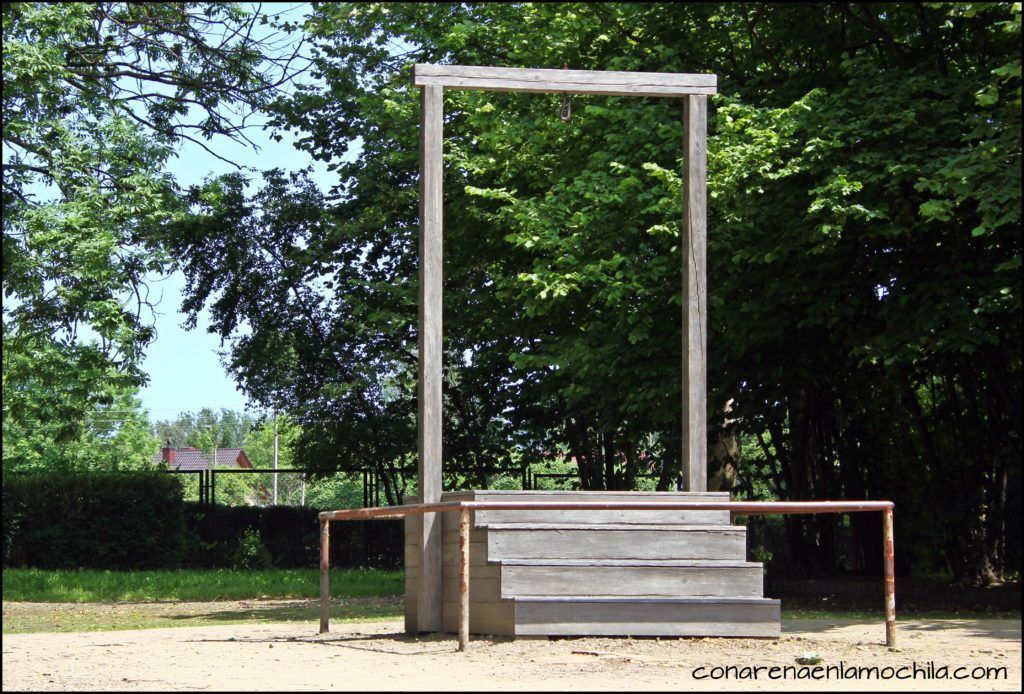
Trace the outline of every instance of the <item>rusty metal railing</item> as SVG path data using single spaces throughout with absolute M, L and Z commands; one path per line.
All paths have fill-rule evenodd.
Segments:
M 687 501 L 619 502 L 561 501 L 543 502 L 452 501 L 433 503 L 320 512 L 320 598 L 321 602 L 320 633 L 329 632 L 329 526 L 331 521 L 360 520 L 375 518 L 402 518 L 415 514 L 460 512 L 460 590 L 458 651 L 467 651 L 469 639 L 469 540 L 471 513 L 476 510 L 500 511 L 507 510 L 658 510 L 681 511 L 729 511 L 732 516 L 872 512 L 881 512 L 883 520 L 883 548 L 886 645 L 891 648 L 896 645 L 893 513 L 895 505 L 890 501 L 805 501 L 771 502 L 737 501 L 719 502 Z

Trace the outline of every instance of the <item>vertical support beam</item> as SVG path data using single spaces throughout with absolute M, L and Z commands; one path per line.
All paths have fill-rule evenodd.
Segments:
M 470 518 L 471 510 L 463 507 L 460 512 L 460 532 L 459 537 L 460 559 L 460 594 L 458 645 L 458 651 L 463 652 L 468 649 L 469 637 L 469 612 L 470 604 L 469 600 L 470 542 Z
M 893 511 L 890 507 L 883 512 L 883 554 L 885 591 L 886 646 L 892 648 L 896 647 L 895 585 L 894 570 L 894 546 Z
M 689 95 L 684 100 L 684 139 L 683 220 L 681 238 L 683 266 L 683 320 L 682 324 L 683 348 L 682 391 L 682 476 L 687 491 L 701 492 L 707 490 L 706 340 L 706 216 L 707 204 L 706 187 L 707 97 L 703 95 Z
M 320 523 L 320 634 L 329 632 L 329 572 L 330 556 L 329 533 L 329 521 L 321 518 Z
M 421 87 L 420 132 L 420 187 L 419 286 L 418 477 L 420 502 L 426 504 L 440 502 L 442 482 L 442 225 L 443 88 L 438 86 Z M 423 515 L 422 534 L 417 547 L 421 553 L 417 607 L 417 630 L 422 631 L 441 631 L 442 587 L 441 518 L 438 514 L 428 513 Z

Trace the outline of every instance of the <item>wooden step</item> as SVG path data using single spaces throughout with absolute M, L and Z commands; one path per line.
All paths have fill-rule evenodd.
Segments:
M 525 595 L 514 598 L 514 635 L 673 636 L 780 637 L 780 604 L 778 600 L 759 598 L 727 597 L 701 598 L 653 598 L 602 596 L 570 596 L 558 597 Z M 485 625 L 499 628 L 504 624 L 496 620 Z
M 746 556 L 746 530 L 743 526 L 627 524 L 494 523 L 481 530 L 487 549 L 487 557 L 491 562 L 512 559 L 708 559 L 743 560 Z
M 495 523 L 507 524 L 520 523 L 606 524 L 610 523 L 677 525 L 730 525 L 729 511 L 599 510 L 502 510 L 498 511 L 475 511 L 473 515 L 475 527 L 485 527 Z M 626 502 L 631 503 L 685 501 L 729 501 L 728 492 L 609 492 L 603 491 L 583 492 L 496 490 L 459 491 L 442 494 L 442 501 L 471 500 L 479 501 L 544 502 Z M 456 529 L 459 522 L 458 514 L 446 513 L 443 523 L 446 530 Z
M 512 559 L 500 561 L 500 578 L 493 587 L 488 580 L 481 581 L 480 593 L 474 599 L 515 598 L 525 595 L 569 596 L 576 595 L 606 595 L 628 597 L 762 597 L 763 572 L 761 563 L 720 560 L 597 560 Z M 496 587 L 501 591 L 499 595 L 490 594 Z

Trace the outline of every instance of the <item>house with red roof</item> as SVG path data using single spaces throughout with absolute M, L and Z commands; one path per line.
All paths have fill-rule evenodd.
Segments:
M 153 462 L 166 464 L 169 470 L 185 472 L 195 472 L 220 469 L 252 469 L 253 466 L 242 448 L 216 448 L 216 461 L 211 455 L 195 447 L 175 447 L 165 446 L 160 453 L 154 454 Z M 271 497 L 265 485 L 257 480 L 253 486 L 253 495 L 246 501 L 251 505 L 263 505 L 268 503 Z
M 216 448 L 216 462 L 212 461 L 212 456 L 195 447 L 164 447 L 159 454 L 154 454 L 154 462 L 165 462 L 169 469 L 180 470 L 207 470 L 213 467 L 224 468 L 242 468 L 249 469 L 253 467 L 242 448 Z

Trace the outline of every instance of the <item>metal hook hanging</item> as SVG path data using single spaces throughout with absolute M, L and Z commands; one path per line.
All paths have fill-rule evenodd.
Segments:
M 565 92 L 560 111 L 560 119 L 564 122 L 568 122 L 571 117 L 571 98 L 569 94 Z M 564 71 L 568 69 L 567 63 L 563 65 Z

